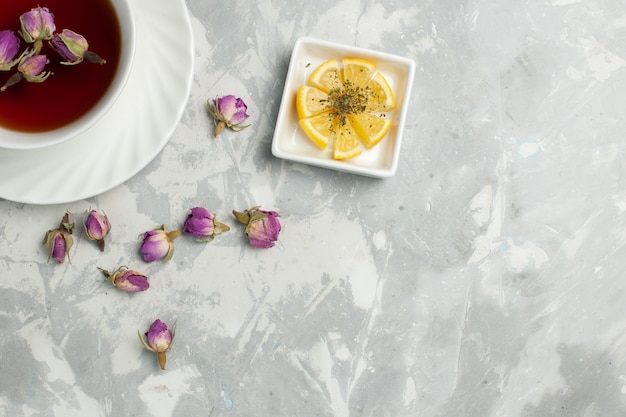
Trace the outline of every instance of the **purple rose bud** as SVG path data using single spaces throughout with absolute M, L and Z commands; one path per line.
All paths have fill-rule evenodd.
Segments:
M 145 339 L 138 330 L 138 334 L 139 338 L 143 346 L 148 350 L 157 353 L 160 366 L 162 370 L 165 370 L 166 358 L 166 352 L 172 348 L 175 336 L 175 330 L 176 324 L 173 325 L 171 331 L 166 324 L 157 319 L 156 319 L 145 334 Z
M 18 70 L 28 82 L 42 82 L 46 80 L 50 74 L 50 72 L 44 72 L 45 65 L 49 62 L 45 55 L 35 55 L 23 58 L 18 66 Z
M 18 67 L 18 72 L 12 75 L 0 89 L 1 92 L 6 91 L 7 88 L 18 83 L 23 79 L 29 82 L 40 83 L 46 80 L 52 73 L 49 71 L 44 71 L 45 66 L 49 61 L 45 55 L 32 55 L 32 52 L 27 54 L 22 54 Z
M 66 256 L 67 256 L 69 260 L 69 249 L 73 243 L 72 237 L 63 232 L 56 230 L 58 231 L 52 231 L 47 233 L 46 238 L 46 244 L 49 248 L 49 260 L 51 258 L 55 260 L 60 264 L 64 263 Z
M 125 292 L 139 292 L 147 290 L 149 288 L 148 277 L 138 272 L 122 266 L 115 271 L 110 272 L 101 268 L 97 268 L 107 277 L 108 282 Z
M 258 206 L 242 212 L 244 213 L 233 210 L 233 214 L 239 222 L 246 225 L 245 232 L 249 240 L 250 244 L 258 248 L 270 248 L 274 246 L 281 230 L 281 225 L 278 219 L 279 215 L 277 212 L 260 210 Z
M 143 241 L 140 248 L 140 252 L 146 262 L 150 262 L 161 259 L 165 262 L 170 260 L 174 252 L 174 247 L 173 240 L 180 235 L 181 231 L 177 230 L 169 232 L 163 224 L 160 228 L 154 230 L 148 231 L 143 234 Z
M 85 59 L 91 62 L 99 64 L 104 64 L 107 62 L 95 53 L 89 50 L 89 43 L 83 36 L 69 29 L 65 29 L 59 34 L 54 34 L 50 42 L 51 47 L 66 61 L 60 63 L 66 65 L 77 65 Z
M 111 230 L 111 226 L 106 214 L 100 214 L 95 210 L 91 210 L 85 213 L 83 220 L 83 224 L 86 236 L 91 240 L 96 240 L 101 251 L 104 251 L 105 244 L 104 239 Z
M 20 33 L 23 39 L 28 43 L 34 43 L 34 52 L 37 53 L 41 50 L 42 44 L 42 40 L 49 40 L 51 39 L 56 28 L 54 21 L 54 15 L 50 13 L 48 8 L 44 7 L 33 8 L 30 12 L 25 13 L 20 16 L 21 29 Z
M 19 62 L 20 58 L 14 59 L 17 54 L 19 50 L 20 41 L 13 31 L 9 30 L 0 31 L 0 71 L 6 71 L 10 70 L 13 66 Z
M 243 100 L 232 95 L 227 95 L 211 100 L 207 101 L 207 107 L 217 123 L 214 133 L 214 137 L 217 137 L 225 127 L 228 127 L 235 131 L 241 130 L 249 125 L 242 126 L 241 124 L 250 116 L 246 113 L 247 107 Z
M 184 223 L 183 230 L 184 233 L 198 238 L 197 240 L 207 242 L 213 240 L 214 237 L 226 231 L 230 230 L 230 227 L 217 221 L 215 216 L 206 209 L 201 207 L 196 207 L 191 209 Z
M 49 230 L 46 234 L 43 242 L 46 246 L 48 250 L 48 263 L 52 258 L 60 264 L 64 263 L 66 257 L 71 263 L 69 252 L 73 244 L 72 234 L 75 222 L 72 214 L 67 211 L 57 229 Z

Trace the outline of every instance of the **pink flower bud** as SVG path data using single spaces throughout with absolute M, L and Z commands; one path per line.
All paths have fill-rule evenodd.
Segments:
M 170 260 L 174 252 L 174 247 L 173 240 L 181 234 L 180 230 L 169 232 L 163 224 L 160 228 L 154 230 L 148 231 L 143 234 L 143 241 L 140 248 L 140 252 L 146 262 L 150 262 L 161 259 L 165 262 Z
M 201 207 L 196 207 L 191 209 L 185 222 L 184 221 L 183 232 L 186 234 L 196 237 L 198 241 L 203 241 L 207 242 L 213 240 L 215 236 L 231 229 L 230 227 L 217 221 L 215 216 L 206 209 Z
M 54 21 L 54 15 L 50 13 L 48 8 L 44 7 L 38 7 L 33 9 L 29 12 L 25 13 L 20 16 L 21 29 L 20 34 L 27 43 L 34 43 L 34 52 L 37 53 L 41 50 L 42 44 L 42 40 L 47 40 L 51 39 L 56 28 Z
M 232 95 L 227 95 L 207 101 L 207 107 L 217 123 L 214 133 L 214 137 L 217 137 L 225 127 L 228 127 L 235 131 L 239 131 L 250 125 L 241 126 L 242 124 L 249 116 L 246 112 L 247 106 L 243 100 Z
M 83 224 L 86 235 L 88 239 L 96 241 L 101 251 L 104 251 L 105 244 L 103 239 L 107 236 L 111 229 L 110 223 L 106 214 L 100 214 L 95 210 L 91 210 L 85 213 L 83 220 Z
M 138 272 L 122 266 L 115 271 L 110 272 L 101 268 L 97 268 L 107 277 L 108 282 L 125 292 L 139 292 L 147 290 L 149 288 L 148 277 Z
M 148 332 L 144 333 L 145 339 L 138 330 L 139 339 L 144 347 L 148 350 L 157 353 L 160 366 L 163 371 L 165 369 L 166 359 L 166 352 L 172 348 L 175 337 L 175 330 L 176 324 L 173 325 L 171 331 L 166 324 L 157 319 L 152 324 Z
M 59 34 L 54 34 L 50 42 L 51 47 L 66 61 L 60 63 L 66 65 L 77 65 L 85 59 L 91 62 L 105 65 L 106 61 L 93 52 L 89 50 L 89 43 L 83 36 L 69 29 L 65 29 Z
M 18 72 L 11 76 L 0 89 L 3 93 L 8 87 L 15 85 L 23 79 L 29 82 L 40 83 L 46 80 L 52 73 L 49 71 L 44 71 L 45 66 L 49 61 L 45 55 L 33 55 L 32 52 L 22 55 L 18 67 Z
M 270 248 L 274 246 L 281 230 L 281 225 L 278 219 L 279 215 L 277 212 L 260 210 L 258 206 L 242 212 L 244 213 L 233 210 L 233 214 L 239 222 L 247 226 L 244 231 L 252 245 L 258 248 Z
M 57 229 L 49 230 L 46 234 L 43 242 L 46 246 L 48 251 L 48 263 L 52 258 L 60 264 L 64 263 L 66 257 L 70 261 L 70 256 L 69 252 L 73 244 L 72 234 L 75 223 L 74 219 L 70 212 L 66 212 L 58 228 Z
M 32 82 L 42 82 L 46 80 L 51 73 L 49 72 L 44 72 L 45 65 L 49 62 L 46 55 L 41 55 L 37 54 L 39 55 L 28 56 L 21 60 L 18 66 L 18 70 L 24 77 L 27 81 Z
M 13 66 L 19 62 L 20 58 L 14 59 L 16 56 L 19 50 L 20 41 L 13 31 L 9 30 L 0 31 L 0 71 L 6 71 L 10 70 Z

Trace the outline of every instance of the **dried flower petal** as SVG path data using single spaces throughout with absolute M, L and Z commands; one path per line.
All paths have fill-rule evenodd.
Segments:
M 85 233 L 88 239 L 96 241 L 101 251 L 104 251 L 105 244 L 104 239 L 107 236 L 111 229 L 111 225 L 106 214 L 97 212 L 96 210 L 91 210 L 87 212 L 83 218 L 83 224 Z
M 112 272 L 99 268 L 98 269 L 107 277 L 107 281 L 121 290 L 127 292 L 139 292 L 147 290 L 149 288 L 148 277 L 141 273 L 123 266 Z
M 0 89 L 0 91 L 6 91 L 7 88 L 18 83 L 23 79 L 29 82 L 38 83 L 44 82 L 53 72 L 48 71 L 44 71 L 45 66 L 49 61 L 45 55 L 34 55 L 30 54 L 23 55 L 18 65 L 18 72 L 12 75 Z
M 214 237 L 226 231 L 230 230 L 230 227 L 216 220 L 216 216 L 209 212 L 206 208 L 198 207 L 193 207 L 190 211 L 184 223 L 183 230 L 184 233 L 198 238 L 197 240 L 207 242 L 213 240 Z
M 54 15 L 50 13 L 48 8 L 44 7 L 37 7 L 28 12 L 25 13 L 20 16 L 21 29 L 20 33 L 23 39 L 28 43 L 34 43 L 34 52 L 37 53 L 42 49 L 42 40 L 47 40 L 51 39 L 56 28 L 54 21 Z
M 32 82 L 42 82 L 46 80 L 52 72 L 44 72 L 45 65 L 49 62 L 46 55 L 36 54 L 38 55 L 29 56 L 21 60 L 18 66 L 18 70 L 24 77 L 27 81 Z
M 9 70 L 18 63 L 21 57 L 14 59 L 19 51 L 20 40 L 12 30 L 4 30 L 0 32 L 0 71 L 7 71 Z
M 167 325 L 158 319 L 156 319 L 152 324 L 148 332 L 144 333 L 145 339 L 138 330 L 138 334 L 139 338 L 143 346 L 148 350 L 157 353 L 160 366 L 163 371 L 165 369 L 166 359 L 166 352 L 172 348 L 175 337 L 175 332 L 176 322 L 170 330 Z
M 66 258 L 71 262 L 69 253 L 73 243 L 73 239 L 72 235 L 75 223 L 75 220 L 73 216 L 70 212 L 66 212 L 58 228 L 57 229 L 49 230 L 46 234 L 43 242 L 46 246 L 48 251 L 48 263 L 52 258 L 60 264 L 64 263 Z
M 258 206 L 242 212 L 238 212 L 233 209 L 233 214 L 239 222 L 247 226 L 244 231 L 252 245 L 258 248 L 269 248 L 273 247 L 278 239 L 279 234 L 282 228 L 278 219 L 279 215 L 277 212 L 260 210 Z
M 95 53 L 89 50 L 89 43 L 83 36 L 69 29 L 65 29 L 59 34 L 54 34 L 50 42 L 51 47 L 58 52 L 65 61 L 60 63 L 66 65 L 77 65 L 85 59 L 91 62 L 99 64 L 104 64 L 107 62 Z
M 146 262 L 150 262 L 161 259 L 165 262 L 170 260 L 174 252 L 174 247 L 173 240 L 179 236 L 181 232 L 180 230 L 169 232 L 164 224 L 160 228 L 145 232 L 143 235 L 143 241 L 140 248 L 140 252 Z
M 248 107 L 242 99 L 231 95 L 227 95 L 207 101 L 207 107 L 217 123 L 214 132 L 214 137 L 218 136 L 224 128 L 228 127 L 235 131 L 242 130 L 250 125 L 241 125 L 249 116 L 246 112 Z

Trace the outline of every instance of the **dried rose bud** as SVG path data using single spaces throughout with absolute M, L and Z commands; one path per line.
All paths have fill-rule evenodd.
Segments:
M 27 57 L 20 62 L 18 66 L 18 71 L 23 74 L 23 76 L 27 81 L 32 82 L 42 82 L 46 80 L 51 73 L 49 72 L 44 72 L 44 67 L 49 61 L 46 55 L 32 55 L 34 56 Z
M 215 236 L 230 230 L 230 227 L 216 220 L 216 216 L 211 213 L 206 209 L 201 207 L 196 207 L 191 209 L 183 225 L 183 233 L 196 237 L 198 241 L 207 242 L 213 240 Z
M 51 230 L 46 233 L 44 244 L 48 247 L 48 261 L 52 258 L 61 264 L 65 262 L 66 255 L 68 260 L 70 260 L 69 251 L 73 243 L 73 238 L 69 234 L 57 229 L 55 230 Z
M 232 95 L 227 95 L 211 100 L 207 100 L 207 107 L 217 123 L 214 132 L 214 137 L 217 137 L 225 127 L 228 127 L 235 131 L 239 131 L 250 125 L 241 126 L 242 123 L 250 116 L 246 113 L 247 107 L 243 100 Z
M 159 363 L 162 370 L 165 370 L 166 360 L 166 352 L 172 348 L 175 337 L 175 330 L 176 324 L 174 324 L 170 330 L 166 324 L 157 319 L 156 319 L 145 334 L 145 340 L 140 331 L 138 333 L 139 338 L 143 346 L 148 350 L 157 353 Z
M 66 212 L 58 228 L 57 229 L 49 230 L 46 234 L 43 243 L 47 246 L 48 252 L 48 263 L 52 257 L 60 264 L 64 263 L 66 257 L 71 263 L 69 252 L 73 244 L 72 234 L 75 224 L 74 216 L 70 212 Z
M 107 281 L 121 290 L 127 292 L 139 292 L 147 290 L 149 288 L 148 277 L 136 271 L 131 270 L 124 266 L 123 266 L 112 272 L 99 268 L 98 269 L 107 277 Z
M 247 226 L 244 231 L 252 245 L 258 248 L 270 248 L 274 246 L 281 230 L 281 225 L 278 219 L 279 215 L 277 212 L 260 210 L 258 206 L 242 212 L 244 213 L 233 210 L 233 214 L 239 222 Z
M 174 247 L 173 240 L 179 236 L 181 232 L 180 230 L 169 232 L 163 224 L 160 228 L 154 230 L 148 231 L 143 234 L 143 241 L 140 248 L 140 252 L 146 262 L 151 262 L 157 260 L 163 259 L 164 262 L 168 261 L 172 258 L 174 251 Z
M 45 55 L 35 55 L 28 54 L 23 55 L 18 65 L 18 72 L 12 75 L 0 89 L 0 91 L 4 91 L 9 87 L 15 85 L 23 79 L 29 82 L 40 83 L 46 80 L 52 73 L 49 71 L 44 71 L 45 66 L 49 61 Z
M 54 34 L 50 42 L 51 47 L 60 54 L 65 61 L 60 63 L 66 65 L 77 65 L 85 59 L 90 62 L 100 64 L 104 64 L 107 62 L 95 53 L 89 50 L 89 43 L 83 36 L 69 29 L 65 29 L 59 34 Z
M 94 210 L 90 210 L 85 213 L 83 220 L 83 224 L 86 236 L 91 240 L 95 240 L 97 243 L 101 251 L 104 251 L 105 244 L 104 239 L 107 236 L 111 229 L 110 223 L 106 214 L 101 214 Z
M 16 64 L 20 61 L 21 57 L 14 59 L 19 51 L 20 41 L 13 31 L 9 30 L 0 31 L 0 71 L 8 71 Z
M 42 47 L 42 41 L 51 39 L 56 29 L 56 25 L 54 23 L 54 15 L 50 13 L 48 8 L 44 7 L 37 7 L 28 12 L 25 13 L 20 16 L 21 29 L 20 34 L 27 43 L 33 43 L 34 53 L 38 53 Z

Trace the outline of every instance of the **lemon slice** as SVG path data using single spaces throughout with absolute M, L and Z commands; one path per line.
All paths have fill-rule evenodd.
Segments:
M 296 98 L 296 103 L 298 114 L 302 117 L 310 117 L 329 110 L 327 106 L 328 98 L 328 93 L 317 88 L 305 85 L 299 87 Z
M 384 117 L 384 115 L 381 115 L 365 112 L 347 116 L 350 123 L 367 149 L 371 149 L 382 140 L 389 130 L 392 124 L 391 120 Z
M 343 82 L 340 73 L 339 62 L 335 59 L 325 62 L 315 69 L 308 79 L 308 84 L 328 93 L 333 89 L 338 88 L 342 88 Z
M 358 87 L 366 87 L 376 70 L 376 67 L 374 63 L 361 59 L 347 58 L 342 60 L 343 68 L 343 80 L 344 84 L 351 84 Z
M 355 58 L 345 58 L 340 61 L 334 59 L 324 62 L 311 73 L 306 85 L 301 85 L 296 94 L 296 105 L 300 126 L 308 138 L 320 149 L 326 149 L 332 141 L 334 159 L 346 159 L 361 155 L 363 146 L 369 150 L 379 143 L 388 134 L 393 122 L 387 113 L 395 108 L 395 100 L 393 91 L 383 75 L 377 71 L 374 63 L 363 59 Z
M 367 111 L 372 112 L 383 112 L 392 110 L 395 106 L 395 101 L 393 93 L 387 81 L 381 73 L 376 73 L 368 83 L 365 89 L 370 92 L 371 96 L 367 106 Z
M 333 137 L 333 158 L 338 160 L 356 157 L 362 153 L 359 136 L 350 123 L 346 123 L 340 126 L 339 126 Z
M 329 111 L 314 116 L 300 119 L 299 124 L 309 139 L 321 149 L 325 149 L 336 128 L 336 122 Z

